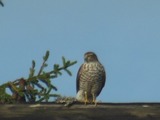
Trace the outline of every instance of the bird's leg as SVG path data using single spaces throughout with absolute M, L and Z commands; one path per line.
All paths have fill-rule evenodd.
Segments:
M 84 100 L 85 106 L 87 104 L 88 100 L 88 96 L 86 91 L 85 90 Z
M 93 101 L 92 101 L 95 105 L 96 107 L 97 105 L 97 103 L 95 94 L 92 94 Z

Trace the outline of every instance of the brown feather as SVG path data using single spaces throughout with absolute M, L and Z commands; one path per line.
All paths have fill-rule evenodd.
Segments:
M 83 64 L 82 64 L 78 71 L 76 81 L 76 92 L 80 91 L 79 90 L 79 86 L 80 78 L 79 80 L 80 77 Z

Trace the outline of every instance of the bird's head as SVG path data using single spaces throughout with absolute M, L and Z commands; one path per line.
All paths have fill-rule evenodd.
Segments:
M 84 54 L 84 61 L 87 62 L 91 62 L 98 61 L 98 59 L 95 53 L 93 52 L 88 52 Z

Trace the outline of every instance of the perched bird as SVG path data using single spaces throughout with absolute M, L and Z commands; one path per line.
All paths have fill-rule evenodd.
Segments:
M 76 99 L 81 102 L 88 103 L 95 103 L 95 106 L 97 103 L 96 98 L 101 92 L 105 84 L 106 79 L 106 75 L 105 70 L 103 66 L 99 61 L 95 53 L 93 52 L 88 52 L 84 54 L 84 62 L 79 69 L 77 76 L 76 83 L 77 92 Z

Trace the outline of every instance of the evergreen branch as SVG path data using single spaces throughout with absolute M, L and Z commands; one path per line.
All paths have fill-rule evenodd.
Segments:
M 47 103 L 51 97 L 56 97 L 60 95 L 52 93 L 53 91 L 57 91 L 57 87 L 52 84 L 51 80 L 56 78 L 60 75 L 62 75 L 62 70 L 66 71 L 70 76 L 72 75 L 71 71 L 68 68 L 73 65 L 77 63 L 76 61 L 71 62 L 71 61 L 68 60 L 68 62 L 63 56 L 62 59 L 62 66 L 61 66 L 58 64 L 54 64 L 53 66 L 53 70 L 46 72 L 45 73 L 44 68 L 48 66 L 46 62 L 47 62 L 48 59 L 50 54 L 49 51 L 46 51 L 46 53 L 44 57 L 43 56 L 43 61 L 39 71 L 37 75 L 35 75 L 35 67 L 36 63 L 33 59 L 32 64 L 32 65 L 30 69 L 29 77 L 26 79 L 22 78 L 14 80 L 13 82 L 9 82 L 5 83 L 0 86 L 0 103 L 15 103 L 30 102 L 41 102 L 45 100 Z M 11 95 L 6 92 L 6 88 L 9 88 L 12 93 L 12 95 Z M 44 85 L 45 83 L 45 87 Z
M 0 4 L 3 8 L 4 6 L 4 5 L 2 1 L 0 0 Z

